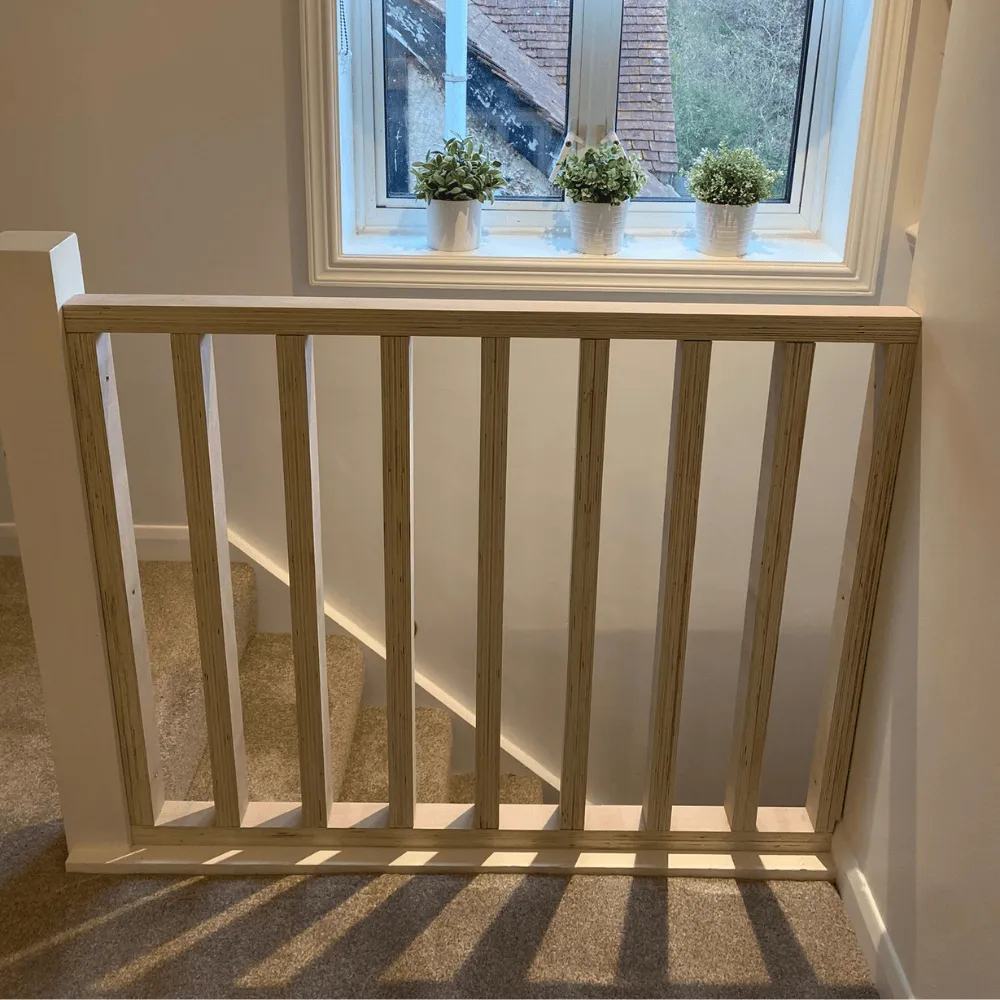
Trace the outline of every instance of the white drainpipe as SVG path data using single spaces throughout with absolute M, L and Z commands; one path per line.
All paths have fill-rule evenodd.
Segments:
M 466 103 L 467 97 L 467 79 L 468 19 L 467 0 L 446 0 L 445 19 L 446 37 L 445 98 L 444 133 L 447 139 L 454 133 L 464 137 L 467 129 Z

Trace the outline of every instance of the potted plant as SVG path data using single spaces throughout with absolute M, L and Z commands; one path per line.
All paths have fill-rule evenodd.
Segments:
M 696 199 L 695 214 L 696 245 L 700 252 L 711 256 L 738 257 L 746 255 L 758 203 L 769 196 L 781 172 L 768 169 L 752 148 L 729 149 L 724 139 L 716 151 L 704 149 L 686 173 L 689 189 Z
M 489 159 L 481 144 L 457 135 L 445 141 L 442 148 L 429 150 L 424 161 L 415 162 L 411 169 L 416 181 L 415 196 L 427 202 L 427 235 L 429 248 L 447 251 L 468 251 L 478 248 L 482 237 L 482 203 L 488 199 L 492 205 L 495 191 L 506 183 L 500 171 L 501 161 Z
M 630 199 L 639 193 L 646 181 L 646 176 L 637 157 L 630 155 L 616 140 L 569 154 L 560 162 L 552 182 L 564 191 L 570 199 L 570 227 L 574 248 L 581 253 L 608 255 L 618 253 L 623 244 L 625 222 Z

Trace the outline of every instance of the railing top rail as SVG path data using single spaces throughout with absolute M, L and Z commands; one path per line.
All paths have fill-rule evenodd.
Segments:
M 278 296 L 128 295 L 79 294 L 62 307 L 66 333 L 120 333 L 307 334 L 341 336 L 503 336 L 533 338 L 602 338 L 632 340 L 795 341 L 885 343 L 913 343 L 919 339 L 921 317 L 906 307 L 839 305 L 779 305 L 658 302 L 641 303 L 423 299 L 375 299 Z

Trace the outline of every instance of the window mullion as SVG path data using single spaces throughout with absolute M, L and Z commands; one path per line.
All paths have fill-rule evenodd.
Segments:
M 617 104 L 618 74 L 624 0 L 574 0 L 569 103 L 569 130 L 588 144 L 596 144 L 614 129 Z

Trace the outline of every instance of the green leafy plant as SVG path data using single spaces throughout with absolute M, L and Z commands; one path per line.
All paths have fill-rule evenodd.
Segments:
M 500 171 L 501 161 L 488 159 L 482 144 L 457 135 L 444 141 L 443 147 L 429 150 L 424 161 L 416 161 L 410 168 L 416 181 L 415 194 L 418 199 L 452 201 L 494 201 L 494 191 L 507 184 Z
M 750 148 L 729 149 L 724 139 L 716 151 L 704 149 L 689 169 L 685 173 L 690 191 L 698 200 L 708 203 L 742 206 L 752 205 L 770 196 L 775 183 L 782 176 L 781 172 L 767 168 L 755 151 Z
M 600 203 L 619 205 L 638 194 L 646 182 L 646 175 L 637 156 L 630 155 L 618 142 L 607 142 L 594 147 L 589 147 L 580 152 L 571 152 L 560 163 L 553 181 L 554 186 L 562 189 L 572 202 Z
M 703 148 L 715 148 L 724 136 L 732 147 L 752 147 L 768 167 L 780 171 L 788 168 L 797 110 L 797 99 L 804 33 L 812 0 L 668 0 L 670 70 L 679 167 L 683 171 L 691 167 Z M 784 198 L 787 193 L 787 176 L 777 183 L 770 197 Z

